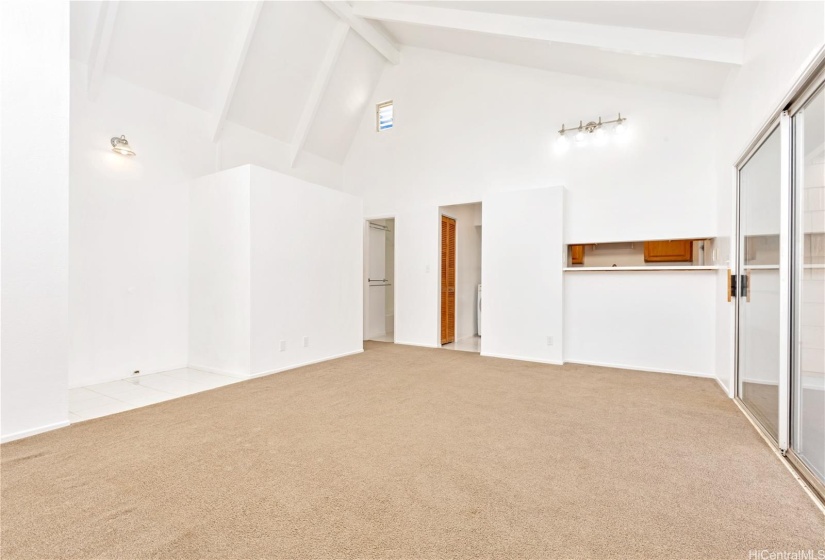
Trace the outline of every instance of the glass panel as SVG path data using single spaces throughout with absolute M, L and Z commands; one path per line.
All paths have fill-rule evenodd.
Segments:
M 795 189 L 796 197 L 796 226 L 795 323 L 792 418 L 792 448 L 821 481 L 825 482 L 825 93 L 821 90 L 794 116 L 796 167 Z
M 776 440 L 778 432 L 779 396 L 779 256 L 780 222 L 780 136 L 777 128 L 740 171 L 739 239 L 740 243 L 739 286 L 739 317 L 738 394 L 744 404 Z

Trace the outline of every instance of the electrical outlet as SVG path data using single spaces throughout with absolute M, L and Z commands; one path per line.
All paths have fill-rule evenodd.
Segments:
M 553 338 L 552 336 L 547 336 L 547 346 L 553 346 L 554 343 Z
M 309 346 L 309 338 L 308 336 L 304 336 L 303 339 L 303 347 L 305 347 L 305 348 Z
M 280 343 L 280 352 L 282 352 L 286 351 L 286 340 L 281 340 Z

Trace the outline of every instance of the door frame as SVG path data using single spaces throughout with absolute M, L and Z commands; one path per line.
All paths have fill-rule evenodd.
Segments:
M 441 232 L 441 222 L 442 216 L 452 219 L 456 222 L 456 260 L 457 262 L 458 240 L 458 219 L 453 215 L 445 211 L 439 206 L 438 219 L 438 245 L 437 249 L 438 263 L 437 267 L 438 289 L 436 333 L 436 340 L 437 348 L 441 348 L 445 345 L 441 343 L 441 304 L 442 284 L 441 251 L 443 247 L 443 242 Z M 458 284 L 458 268 L 456 265 L 456 284 Z M 453 340 L 454 344 L 456 335 L 454 325 Z M 453 312 L 455 317 L 456 311 L 454 300 L 454 308 Z
M 368 280 L 369 276 L 369 222 L 373 220 L 380 220 L 393 219 L 395 226 L 394 234 L 397 229 L 397 219 L 395 215 L 373 215 L 375 216 L 364 217 L 363 242 L 363 257 L 362 261 L 363 277 L 363 285 L 362 336 L 363 340 L 367 340 L 369 309 L 369 284 Z M 394 289 L 393 296 L 393 338 L 395 341 L 395 334 L 397 330 L 398 319 L 395 310 L 395 296 L 396 292 Z M 393 274 L 393 282 L 395 283 L 397 279 L 397 251 L 394 255 Z
M 732 243 L 732 253 L 735 257 L 731 267 L 737 277 L 737 293 L 734 299 L 734 379 L 733 395 L 740 407 L 765 436 L 779 448 L 780 452 L 784 455 L 788 447 L 789 425 L 789 414 L 787 400 L 789 395 L 790 373 L 789 353 L 791 344 L 790 336 L 791 316 L 789 270 L 789 248 L 791 239 L 790 220 L 789 212 L 792 207 L 790 203 L 791 192 L 790 161 L 790 123 L 787 113 L 783 111 L 780 115 L 770 121 L 763 129 L 761 136 L 749 146 L 749 150 L 737 163 L 735 169 L 736 178 L 735 201 L 735 225 Z M 777 437 L 773 436 L 758 417 L 750 412 L 740 393 L 740 321 L 742 301 L 740 295 L 742 287 L 743 263 L 741 231 L 741 171 L 771 136 L 778 131 L 780 138 L 780 175 L 779 278 L 779 307 L 778 396 L 779 402 L 777 424 Z

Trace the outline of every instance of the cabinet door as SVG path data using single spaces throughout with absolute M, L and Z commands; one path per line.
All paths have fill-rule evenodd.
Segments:
M 693 240 L 674 240 L 672 241 L 648 241 L 644 243 L 644 258 L 645 262 L 692 262 Z
M 575 265 L 584 263 L 584 245 L 570 245 L 571 253 L 571 264 Z

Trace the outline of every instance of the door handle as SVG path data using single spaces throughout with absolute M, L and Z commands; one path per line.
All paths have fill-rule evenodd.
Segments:
M 742 286 L 743 284 L 743 294 L 746 298 L 746 302 L 751 302 L 751 273 L 750 269 L 748 269 L 743 279 Z

